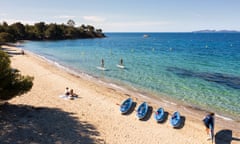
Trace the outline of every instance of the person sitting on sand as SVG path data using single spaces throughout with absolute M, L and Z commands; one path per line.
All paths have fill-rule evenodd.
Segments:
M 207 134 L 211 137 L 207 139 L 213 139 L 214 135 L 213 136 L 214 130 L 214 113 L 211 113 L 207 115 L 203 120 L 204 126 L 205 124 Z
M 68 96 L 70 95 L 69 88 L 67 86 L 65 90 L 65 95 Z
M 70 92 L 70 97 L 77 97 L 77 96 L 73 91 L 73 89 L 71 89 Z

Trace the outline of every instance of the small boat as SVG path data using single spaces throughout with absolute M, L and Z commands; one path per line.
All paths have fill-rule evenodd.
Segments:
M 164 109 L 160 107 L 161 108 L 157 108 L 159 109 L 155 112 L 154 117 L 157 122 L 163 122 L 165 118 L 165 113 Z
M 179 127 L 181 123 L 181 118 L 180 113 L 176 111 L 176 113 L 175 111 L 170 120 L 171 125 L 175 128 Z
M 131 108 L 133 104 L 133 102 L 132 98 L 127 98 L 129 99 L 124 100 L 120 106 L 120 112 L 123 114 L 127 113 Z
M 143 38 L 146 38 L 150 36 L 146 34 L 145 34 L 144 33 Z
M 138 119 L 142 119 L 147 115 L 148 109 L 148 104 L 145 102 L 144 102 L 138 107 L 137 111 L 137 115 Z

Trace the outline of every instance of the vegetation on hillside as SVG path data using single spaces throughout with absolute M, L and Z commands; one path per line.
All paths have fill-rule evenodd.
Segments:
M 0 50 L 0 102 L 3 100 L 8 100 L 16 96 L 24 93 L 28 91 L 32 88 L 33 82 L 33 77 L 27 76 L 22 76 L 19 72 L 19 71 L 10 67 L 10 60 L 8 54 Z
M 95 29 L 93 26 L 89 25 L 85 26 L 84 24 L 79 27 L 75 27 L 75 22 L 72 20 L 68 20 L 67 24 L 55 24 L 57 23 L 46 24 L 43 22 L 36 23 L 33 25 L 27 25 L 29 24 L 23 25 L 23 24 L 19 22 L 9 25 L 5 22 L 3 22 L 0 26 L 0 44 L 2 44 L 8 42 L 15 42 L 19 40 L 60 40 L 69 39 L 90 38 L 98 38 L 105 37 L 101 29 Z

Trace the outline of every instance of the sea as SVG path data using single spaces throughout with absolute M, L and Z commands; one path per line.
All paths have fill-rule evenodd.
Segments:
M 130 88 L 144 94 L 144 96 L 152 95 L 169 100 L 174 100 L 180 104 L 187 105 L 204 110 L 215 112 L 222 116 L 235 120 L 240 120 L 240 33 L 142 33 L 105 33 L 105 38 L 85 39 L 52 41 L 28 41 L 23 44 L 23 49 L 30 51 L 56 64 L 71 70 L 77 73 L 82 73 L 113 85 L 124 88 Z M 104 62 L 105 71 L 97 69 L 101 64 L 103 58 Z M 121 58 L 125 67 L 124 69 L 117 67 L 120 61 Z

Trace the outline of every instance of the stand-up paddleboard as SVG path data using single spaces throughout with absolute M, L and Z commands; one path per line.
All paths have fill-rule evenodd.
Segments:
M 124 69 L 126 67 L 123 65 L 117 64 L 116 66 L 119 68 Z
M 100 70 L 104 71 L 108 70 L 104 67 L 98 66 L 96 68 Z

